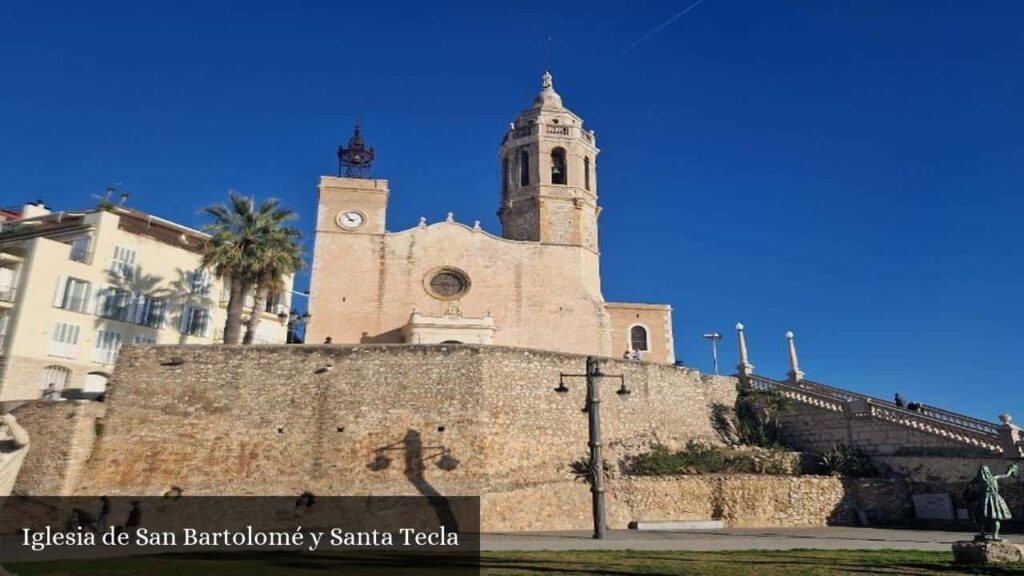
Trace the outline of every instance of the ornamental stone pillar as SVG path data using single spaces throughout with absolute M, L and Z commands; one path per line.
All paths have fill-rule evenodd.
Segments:
M 737 367 L 739 377 L 742 383 L 748 383 L 748 378 L 754 373 L 754 367 L 749 361 L 745 339 L 744 331 L 744 327 L 742 323 L 737 323 L 735 327 L 737 333 L 738 343 L 739 363 Z
M 794 334 L 792 331 L 787 331 L 785 334 L 788 344 L 789 361 L 790 369 L 788 373 L 787 372 L 790 381 L 796 383 L 802 381 L 804 377 L 804 372 L 801 371 L 799 367 Z

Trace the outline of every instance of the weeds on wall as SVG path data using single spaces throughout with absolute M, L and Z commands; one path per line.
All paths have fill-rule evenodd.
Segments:
M 740 383 L 737 387 L 737 396 L 734 406 L 719 404 L 712 406 L 711 414 L 712 424 L 722 440 L 728 444 L 752 446 L 770 449 L 790 449 L 782 442 L 780 415 L 792 411 L 792 401 L 777 391 L 757 389 Z
M 825 475 L 857 477 L 877 477 L 881 472 L 860 449 L 843 444 L 832 444 L 830 449 L 818 457 L 818 472 Z
M 583 482 L 589 485 L 593 483 L 594 472 L 595 472 L 590 456 L 586 456 L 570 463 L 570 470 L 577 481 Z M 614 467 L 605 460 L 602 460 L 602 467 L 606 478 L 613 478 L 615 470 Z
M 644 476 L 726 473 L 769 474 L 778 475 L 791 475 L 799 472 L 790 453 L 777 448 L 766 449 L 754 451 L 739 451 L 691 440 L 683 450 L 673 451 L 663 445 L 654 445 L 650 451 L 629 458 L 626 463 L 626 469 L 631 475 Z

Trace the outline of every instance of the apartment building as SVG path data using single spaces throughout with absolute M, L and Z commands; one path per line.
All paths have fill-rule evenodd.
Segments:
M 0 401 L 72 398 L 97 398 L 103 394 L 120 347 L 127 344 L 208 344 L 222 341 L 228 291 L 226 284 L 199 266 L 204 233 L 133 209 L 118 207 L 72 212 L 52 212 L 39 202 L 15 209 L 0 209 Z M 292 278 L 286 280 L 288 291 L 267 303 L 255 342 L 259 343 L 285 343 Z

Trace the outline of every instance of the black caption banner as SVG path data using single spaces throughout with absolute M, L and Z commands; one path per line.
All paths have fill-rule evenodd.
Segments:
M 163 497 L 36 497 L 14 496 L 0 499 L 0 570 L 38 574 L 114 575 L 243 573 L 248 575 L 325 574 L 451 574 L 457 576 L 479 575 L 480 505 L 476 497 L 322 497 L 307 493 L 294 497 L 204 497 L 169 493 Z

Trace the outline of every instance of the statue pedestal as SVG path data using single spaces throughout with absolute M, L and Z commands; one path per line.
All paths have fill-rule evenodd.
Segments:
M 1024 561 L 1024 547 L 1006 541 L 981 540 L 977 541 L 957 541 L 951 546 L 956 563 L 969 564 L 994 564 Z

